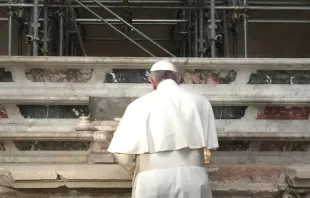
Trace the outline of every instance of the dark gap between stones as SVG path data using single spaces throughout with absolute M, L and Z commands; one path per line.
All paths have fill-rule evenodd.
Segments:
M 24 118 L 78 118 L 81 116 L 87 116 L 89 113 L 88 105 L 18 105 L 19 108 L 21 113 Z
M 14 143 L 16 146 L 18 150 L 25 151 L 41 151 L 39 150 L 48 151 L 87 151 L 90 147 L 91 142 L 73 141 L 14 141 Z

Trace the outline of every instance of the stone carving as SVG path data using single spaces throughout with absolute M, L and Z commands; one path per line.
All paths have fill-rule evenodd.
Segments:
M 236 77 L 236 72 L 233 70 L 185 70 L 182 76 L 181 81 L 182 84 L 228 84 L 234 81 Z M 147 74 L 149 73 L 148 70 L 139 69 L 137 70 L 115 69 L 113 71 L 107 74 L 106 78 L 106 82 L 109 83 L 148 83 L 148 79 L 146 75 Z
M 220 71 L 212 70 L 185 70 L 185 71 L 182 76 L 181 83 L 188 84 L 229 84 L 235 80 L 236 76 L 236 72 L 233 70 L 218 70 Z
M 8 118 L 8 116 L 6 110 L 4 108 L 0 107 L 0 119 L 3 118 Z
M 91 79 L 93 70 L 91 69 L 50 69 L 32 68 L 34 69 L 30 69 L 26 70 L 26 73 L 27 79 L 33 82 L 87 82 Z
M 108 148 L 113 136 L 113 133 L 106 132 L 102 131 L 98 131 L 94 132 L 94 140 L 96 144 L 97 142 L 100 146 L 100 148 L 102 151 L 106 151 L 107 148 L 108 150 Z
M 266 107 L 265 107 L 264 111 L 258 113 L 257 118 L 258 119 L 263 119 L 284 120 L 308 120 L 310 112 L 310 108 L 308 107 L 272 107 L 268 106 Z
M 89 118 L 91 117 L 87 116 L 81 116 L 80 115 L 79 120 L 78 126 L 86 127 L 90 125 L 90 121 Z

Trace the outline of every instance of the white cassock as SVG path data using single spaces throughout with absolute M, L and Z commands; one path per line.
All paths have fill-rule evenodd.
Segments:
M 209 101 L 205 98 L 201 96 L 192 94 L 178 86 L 173 80 L 165 80 L 161 82 L 156 90 L 136 100 L 128 106 L 110 144 L 108 151 L 116 154 L 119 164 L 125 168 L 129 173 L 135 173 L 132 196 L 134 198 L 211 198 L 212 196 L 207 171 L 204 165 L 204 149 L 213 149 L 218 147 L 218 142 L 213 112 Z

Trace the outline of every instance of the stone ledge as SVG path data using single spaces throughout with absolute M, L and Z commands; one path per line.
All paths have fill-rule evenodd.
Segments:
M 233 140 L 234 138 L 238 138 L 238 140 L 273 140 L 278 141 L 282 140 L 293 141 L 299 140 L 304 141 L 310 140 L 310 122 L 307 120 L 258 120 L 246 118 L 245 119 L 235 120 L 216 120 L 216 125 L 219 139 L 224 139 Z M 42 137 L 46 136 L 45 140 L 51 139 L 51 132 L 70 135 L 70 132 L 80 133 L 74 129 L 78 127 L 78 119 L 29 119 L 14 120 L 8 119 L 4 119 L 0 121 L 0 139 L 9 139 L 10 136 L 17 138 L 22 133 L 27 133 L 27 137 L 31 139 L 31 133 L 40 133 Z M 91 123 L 91 128 L 102 131 L 115 131 L 119 121 L 112 121 L 96 122 Z M 76 138 L 82 141 L 90 141 L 93 139 L 92 135 L 93 131 L 81 130 L 80 135 L 84 133 L 85 137 L 78 137 Z
M 111 83 L 113 84 L 99 83 L 94 84 L 72 83 L 41 83 L 0 83 L 0 91 L 1 89 L 0 101 L 4 103 L 33 104 L 88 104 L 90 96 L 103 97 L 107 97 L 111 99 L 122 97 L 135 98 L 140 97 L 152 91 L 150 85 L 146 84 L 123 83 L 119 84 Z M 212 85 L 208 84 L 204 85 L 200 84 L 195 84 L 191 85 L 187 84 L 180 86 L 189 91 L 206 97 L 207 97 L 213 105 L 242 105 L 257 104 L 261 105 L 265 104 L 290 105 L 309 105 L 310 99 L 310 85 L 238 85 L 228 84 Z
M 310 165 L 294 165 L 296 166 L 291 166 L 286 169 L 286 174 L 289 186 L 295 188 L 306 188 L 310 193 Z
M 123 184 L 128 183 L 125 185 L 117 185 L 113 188 L 122 188 L 130 187 L 132 177 L 125 172 L 118 164 L 91 164 L 93 165 L 73 164 L 52 165 L 46 164 L 37 165 L 25 164 L 16 165 L 11 164 L 0 165 L 1 181 L 2 186 L 17 188 L 47 188 L 47 185 L 43 185 L 43 183 L 47 183 L 51 184 L 51 188 L 62 186 L 66 186 L 70 188 L 84 188 L 86 183 L 90 183 L 86 186 L 97 188 L 112 188 L 112 184 L 118 183 Z M 213 165 L 207 167 L 210 177 L 211 182 L 227 184 L 239 182 L 252 184 L 264 182 L 280 184 L 284 182 L 284 178 L 285 168 L 280 166 L 254 165 L 223 165 L 219 166 Z M 110 183 L 106 186 L 104 183 Z
M 106 67 L 128 69 L 149 69 L 151 65 L 164 58 L 142 57 L 54 57 L 48 56 L 42 57 L 0 56 L 0 67 L 14 67 L 37 68 L 94 68 L 101 67 L 108 68 Z M 310 65 L 310 59 L 306 58 L 233 58 L 180 58 L 182 57 L 172 58 L 165 57 L 164 59 L 170 61 L 176 65 L 187 69 L 191 68 L 214 69 L 247 69 L 276 70 L 309 70 L 308 65 Z
M 211 189 L 213 189 L 214 195 L 222 197 L 222 196 L 235 197 L 240 196 L 244 197 L 248 196 L 253 197 L 270 197 L 279 196 L 284 191 L 283 188 L 285 188 L 285 184 L 269 183 L 238 183 L 230 183 L 212 182 L 211 185 Z
M 9 195 L 15 192 L 14 196 L 9 196 L 10 198 L 15 196 L 19 198 L 28 195 L 40 197 L 43 191 L 57 191 L 61 196 L 68 197 L 97 197 L 96 192 L 102 191 L 109 192 L 107 189 L 128 189 L 125 194 L 115 192 L 114 196 L 118 198 L 129 196 L 132 182 L 132 177 L 129 175 L 117 164 L 75 165 L 70 164 L 54 165 L 43 164 L 39 165 L 21 164 L 2 164 L 0 167 L 0 193 Z M 285 168 L 280 166 L 256 165 L 224 165 L 218 166 L 214 165 L 207 167 L 210 177 L 211 183 L 211 187 L 216 198 L 217 197 L 231 196 L 238 197 L 271 197 L 278 196 L 287 188 L 284 180 Z M 59 192 L 62 187 L 66 191 Z M 91 192 L 85 192 L 89 189 L 92 189 Z

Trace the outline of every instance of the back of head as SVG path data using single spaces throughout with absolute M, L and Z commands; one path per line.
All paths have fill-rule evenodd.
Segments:
M 171 63 L 170 62 L 165 60 L 161 60 L 161 61 L 156 62 L 152 67 L 150 71 L 150 82 L 155 85 L 157 86 L 158 84 L 164 80 L 170 79 L 175 81 L 175 82 L 179 84 L 179 76 L 177 68 Z

